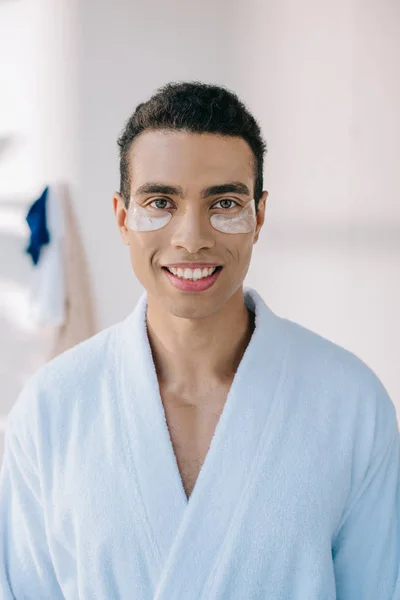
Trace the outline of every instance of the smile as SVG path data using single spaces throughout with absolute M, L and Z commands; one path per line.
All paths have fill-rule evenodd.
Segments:
M 163 270 L 166 274 L 169 280 L 174 286 L 182 291 L 196 292 L 208 290 L 217 280 L 222 269 L 221 265 L 216 267 L 187 268 L 163 267 Z

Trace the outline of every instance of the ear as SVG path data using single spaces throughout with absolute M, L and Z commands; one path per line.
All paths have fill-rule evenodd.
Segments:
M 268 191 L 264 191 L 259 201 L 256 216 L 257 220 L 256 231 L 255 229 L 253 244 L 255 244 L 258 240 L 260 231 L 264 223 L 266 203 L 268 195 Z
M 125 206 L 125 202 L 120 193 L 115 192 L 113 198 L 113 208 L 117 224 L 122 241 L 126 245 L 130 245 L 129 234 L 129 230 L 126 225 L 127 212 L 127 208 Z

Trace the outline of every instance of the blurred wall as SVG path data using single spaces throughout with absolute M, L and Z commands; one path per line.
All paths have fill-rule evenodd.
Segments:
M 24 253 L 29 233 L 25 218 L 30 203 L 39 195 L 46 184 L 55 181 L 67 181 L 74 185 L 76 181 L 77 147 L 76 83 L 77 71 L 77 17 L 75 1 L 55 2 L 48 0 L 0 0 L 0 282 L 0 459 L 2 454 L 3 434 L 7 415 L 26 380 L 47 358 L 54 342 L 52 330 L 36 331 L 29 321 L 29 288 L 33 267 L 29 257 Z
M 31 41 L 23 52 L 15 40 L 7 50 L 9 70 L 20 73 L 15 99 L 23 108 L 16 122 L 25 132 L 25 143 L 8 167 L 8 185 L 0 184 L 0 195 L 19 189 L 22 195 L 35 192 L 45 181 L 62 178 L 70 185 L 88 258 L 99 330 L 124 317 L 133 307 L 142 290 L 131 272 L 127 250 L 120 242 L 112 214 L 112 193 L 119 185 L 116 139 L 130 113 L 159 86 L 171 80 L 199 80 L 224 84 L 238 92 L 260 121 L 268 142 L 264 187 L 270 191 L 265 229 L 254 251 L 253 261 L 246 283 L 257 288 L 274 311 L 320 333 L 356 353 L 377 372 L 400 410 L 400 321 L 397 310 L 400 305 L 400 182 L 395 171 L 400 159 L 400 85 L 397 68 L 400 51 L 400 4 L 395 0 L 271 1 L 245 0 L 194 3 L 121 0 L 117 3 L 96 0 L 18 0 L 0 4 L 0 20 L 15 11 L 10 37 Z

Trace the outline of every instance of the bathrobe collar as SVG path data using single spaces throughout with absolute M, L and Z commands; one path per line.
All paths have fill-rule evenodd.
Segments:
M 240 510 L 245 496 L 252 486 L 260 455 L 260 448 L 273 433 L 268 426 L 280 397 L 280 388 L 284 379 L 285 352 L 287 337 L 283 319 L 274 314 L 257 292 L 249 287 L 244 289 L 245 304 L 255 313 L 255 330 L 240 363 L 212 439 L 210 447 L 189 500 L 185 493 L 169 433 L 146 328 L 147 295 L 143 294 L 133 312 L 121 325 L 121 342 L 118 355 L 120 400 L 137 481 L 148 522 L 148 533 L 160 568 L 156 598 L 161 599 L 184 596 L 185 585 L 197 585 L 202 591 L 211 574 L 216 556 L 225 539 L 235 513 Z M 185 581 L 182 571 L 190 573 L 190 581 Z M 208 530 L 207 544 L 204 544 L 204 530 Z M 179 580 L 181 594 L 177 593 L 176 585 Z

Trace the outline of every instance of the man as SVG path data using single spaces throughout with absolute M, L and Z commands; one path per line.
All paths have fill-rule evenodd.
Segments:
M 0 496 L 1 523 L 0 586 L 3 599 L 236 600 L 387 600 L 399 597 L 399 433 L 393 404 L 379 378 L 356 356 L 303 327 L 274 314 L 254 289 L 243 290 L 243 283 L 264 219 L 267 196 L 262 175 L 265 146 L 257 123 L 236 95 L 222 87 L 195 83 L 166 84 L 147 102 L 138 106 L 120 138 L 121 187 L 112 200 L 122 242 L 128 246 L 134 271 L 146 291 L 129 317 L 46 364 L 27 384 L 9 417 Z

